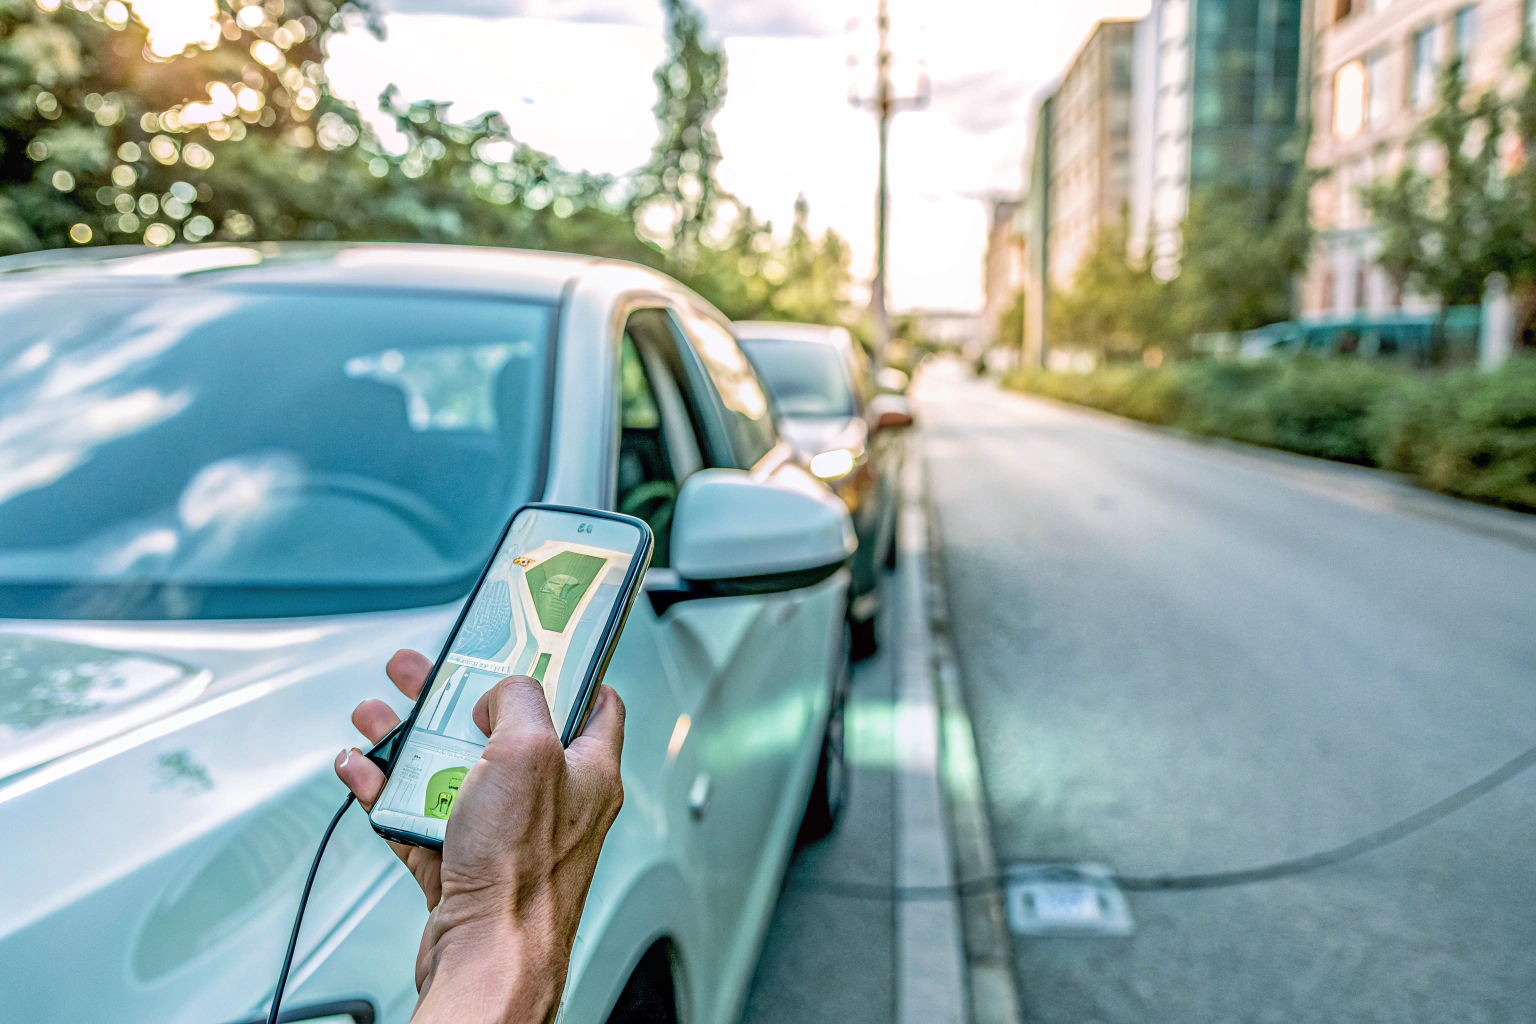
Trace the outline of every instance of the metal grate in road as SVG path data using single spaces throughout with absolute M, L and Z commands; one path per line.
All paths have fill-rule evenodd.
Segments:
M 1134 923 L 1126 898 L 1115 881 L 1114 873 L 1106 866 L 1087 862 L 1074 864 L 1014 863 L 1005 870 L 1007 911 L 1010 930 L 1019 935 L 1050 936 L 1130 936 L 1134 931 Z

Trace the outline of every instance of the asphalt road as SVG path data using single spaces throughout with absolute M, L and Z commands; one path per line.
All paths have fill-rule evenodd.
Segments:
M 1536 742 L 1536 552 L 1304 482 L 1260 459 L 998 391 L 944 366 L 921 383 L 919 407 L 958 651 L 985 779 L 998 860 L 1099 860 L 1126 874 L 1203 872 L 1246 867 L 1339 844 L 1407 815 L 1477 778 Z M 1014 938 L 1014 956 L 1026 1022 L 1285 1022 L 1500 1022 L 1536 1020 L 1536 770 L 1425 831 L 1353 862 L 1284 881 L 1186 893 L 1132 894 L 1133 938 Z

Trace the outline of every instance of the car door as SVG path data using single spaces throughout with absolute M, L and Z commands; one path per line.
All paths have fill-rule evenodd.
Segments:
M 840 574 L 814 587 L 764 595 L 721 597 L 678 603 L 668 617 L 667 641 L 694 707 L 690 736 L 697 758 L 688 787 L 688 807 L 704 843 L 711 907 L 722 937 L 716 1019 L 732 1019 L 754 967 L 761 938 L 803 808 L 830 696 L 834 651 L 839 651 L 846 578 Z M 798 472 L 781 454 L 762 387 L 729 331 L 712 318 L 691 309 L 674 310 L 674 325 L 690 388 L 719 461 L 769 476 L 780 462 L 785 472 Z

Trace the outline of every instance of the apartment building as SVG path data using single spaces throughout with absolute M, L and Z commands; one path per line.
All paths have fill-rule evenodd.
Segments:
M 999 334 L 1001 322 L 1014 305 L 1024 284 L 1025 240 L 1022 232 L 1021 201 L 1015 197 L 989 199 L 989 224 L 987 245 L 983 263 L 983 291 L 984 301 L 981 318 L 981 335 L 988 344 L 1009 344 L 1016 347 L 1021 344 L 1023 338 L 1002 339 Z
M 1068 288 L 1080 263 L 1094 245 L 1101 229 L 1118 224 L 1124 216 L 1129 193 L 1132 73 L 1133 20 L 1106 20 L 1098 22 L 1073 58 L 1055 92 L 1051 108 L 1047 190 L 1048 277 L 1053 288 Z
M 1415 128 L 1436 103 L 1438 74 L 1445 63 L 1460 55 L 1470 92 L 1492 87 L 1507 79 L 1509 66 L 1536 6 L 1524 0 L 1318 0 L 1313 95 L 1314 130 L 1309 155 L 1310 166 L 1330 172 L 1312 189 L 1312 215 L 1319 234 L 1301 292 L 1302 313 L 1311 315 L 1429 309 L 1427 300 L 1396 293 L 1391 281 L 1373 262 L 1379 248 L 1360 194 L 1372 181 L 1395 173 L 1409 155 L 1409 142 Z
M 1130 199 L 1129 250 L 1134 259 L 1150 250 L 1156 271 L 1166 279 L 1176 275 L 1182 244 L 1181 228 L 1192 197 L 1205 188 L 1229 187 L 1256 191 L 1286 187 L 1302 155 L 1298 143 L 1298 116 L 1301 112 L 1303 0 L 1153 0 L 1148 16 L 1138 26 L 1134 43 L 1134 128 Z

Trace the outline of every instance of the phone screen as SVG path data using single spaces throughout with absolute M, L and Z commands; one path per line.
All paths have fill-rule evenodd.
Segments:
M 516 515 L 428 687 L 371 817 L 376 825 L 441 841 L 461 782 L 480 756 L 488 737 L 473 723 L 472 710 L 481 696 L 507 675 L 529 675 L 540 682 L 557 728 L 565 735 L 572 718 L 585 714 L 590 671 L 602 655 L 606 634 L 610 644 L 618 638 L 605 628 L 637 581 L 629 573 L 634 560 L 647 556 L 649 544 L 644 527 L 633 522 L 554 509 L 527 508 Z

